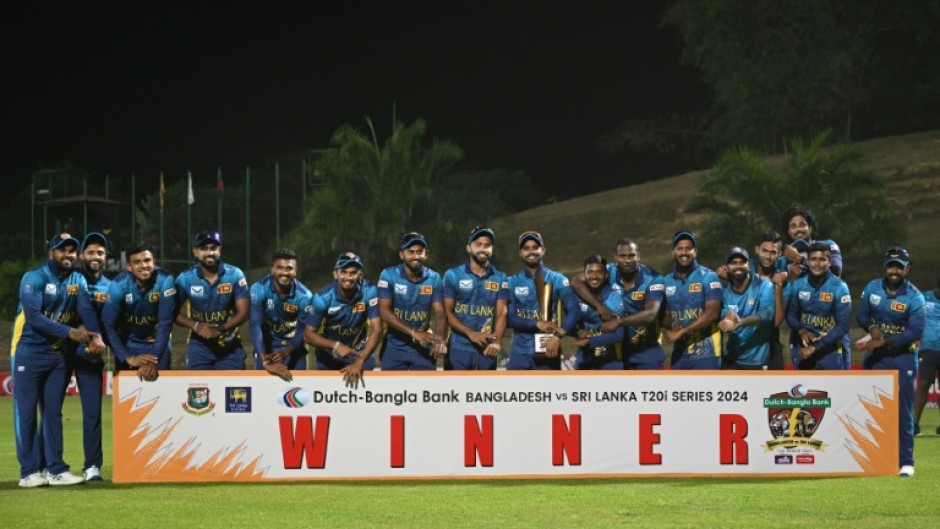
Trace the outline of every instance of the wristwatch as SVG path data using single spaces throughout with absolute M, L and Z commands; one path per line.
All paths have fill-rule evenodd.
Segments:
M 223 323 L 218 323 L 216 326 L 216 328 L 220 334 L 224 334 L 226 331 L 225 324 Z

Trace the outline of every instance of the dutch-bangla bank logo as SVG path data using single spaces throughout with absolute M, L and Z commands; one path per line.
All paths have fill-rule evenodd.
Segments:
M 301 408 L 310 403 L 312 399 L 312 396 L 310 392 L 299 387 L 290 387 L 279 392 L 277 400 L 280 405 L 287 408 Z
M 823 451 L 826 445 L 822 440 L 812 438 L 818 431 L 826 412 L 832 405 L 827 391 L 807 388 L 801 384 L 796 384 L 787 391 L 775 393 L 763 399 L 763 406 L 767 409 L 768 427 L 774 439 L 766 442 L 764 446 L 767 451 L 786 452 Z

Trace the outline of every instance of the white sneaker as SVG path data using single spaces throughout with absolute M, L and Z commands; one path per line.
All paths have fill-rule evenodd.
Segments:
M 915 472 L 913 465 L 905 465 L 901 467 L 899 474 L 900 477 L 912 477 Z
M 84 480 L 87 482 L 102 481 L 102 476 L 101 478 L 99 467 L 94 465 L 84 470 Z
M 63 486 L 79 484 L 85 481 L 84 477 L 73 474 L 70 471 L 66 471 L 59 474 L 50 474 L 49 477 L 48 484 L 54 486 Z
M 33 488 L 45 486 L 49 484 L 49 481 L 45 478 L 41 472 L 36 472 L 31 474 L 24 478 L 21 478 L 18 483 L 19 487 L 28 488 Z

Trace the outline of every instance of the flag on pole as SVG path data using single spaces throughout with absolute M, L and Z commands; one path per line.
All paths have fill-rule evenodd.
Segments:
M 165 202 L 165 193 L 164 176 L 162 170 L 160 173 L 159 202 L 160 202 L 160 210 L 163 211 Z
M 194 194 L 192 184 L 191 172 L 187 170 L 187 204 L 191 206 L 194 202 Z

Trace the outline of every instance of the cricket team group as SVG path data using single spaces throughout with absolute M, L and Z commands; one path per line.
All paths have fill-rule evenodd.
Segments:
M 375 282 L 366 279 L 362 257 L 351 251 L 339 254 L 333 266 L 333 281 L 315 293 L 297 279 L 297 254 L 288 248 L 274 251 L 269 274 L 250 286 L 242 270 L 222 261 L 222 234 L 202 230 L 192 239 L 195 264 L 175 277 L 157 265 L 156 247 L 146 242 L 133 242 L 124 252 L 124 271 L 111 280 L 102 273 L 110 245 L 106 235 L 93 231 L 80 240 L 66 232 L 50 239 L 48 261 L 23 275 L 13 337 L 14 419 L 21 488 L 74 484 L 102 480 L 101 422 L 103 355 L 111 348 L 116 370 L 135 370 L 142 381 L 155 381 L 171 364 L 170 332 L 175 324 L 188 333 L 185 368 L 193 370 L 244 370 L 249 363 L 289 382 L 292 370 L 308 370 L 308 345 L 317 370 L 334 370 L 353 388 L 378 362 L 382 370 L 491 370 L 504 364 L 508 370 L 559 369 L 571 359 L 575 369 L 660 370 L 667 364 L 664 343 L 671 344 L 669 369 L 783 370 L 788 361 L 794 369 L 850 370 L 852 297 L 841 275 L 843 257 L 835 241 L 818 239 L 816 215 L 800 204 L 793 204 L 781 218 L 785 238 L 772 230 L 760 236 L 751 253 L 744 247 L 730 248 L 723 263 L 713 271 L 697 262 L 698 239 L 692 230 L 679 230 L 672 238 L 673 266 L 662 274 L 641 263 L 639 246 L 628 237 L 616 241 L 612 263 L 600 254 L 585 257 L 582 271 L 570 279 L 545 265 L 546 241 L 536 230 L 517 235 L 521 270 L 509 276 L 491 264 L 496 233 L 485 226 L 473 227 L 466 239 L 467 261 L 440 274 L 426 266 L 430 244 L 419 232 L 404 233 L 399 244 L 399 263 L 382 270 Z M 940 284 L 924 294 L 907 279 L 912 259 L 903 247 L 891 247 L 884 255 L 884 275 L 870 281 L 856 301 L 856 324 L 868 333 L 857 346 L 865 352 L 863 369 L 890 369 L 899 372 L 900 476 L 914 475 L 913 442 L 929 388 L 940 369 Z M 82 401 L 84 463 L 82 475 L 73 474 L 63 458 L 62 408 L 69 380 L 74 373 Z M 247 322 L 254 356 L 249 359 L 238 329 Z M 577 350 L 569 359 L 561 352 L 564 341 Z M 505 334 L 513 330 L 508 353 L 502 353 Z M 791 334 L 782 341 L 779 326 L 786 321 Z

